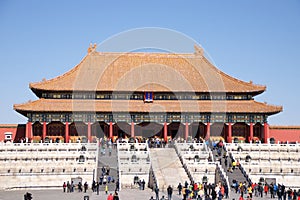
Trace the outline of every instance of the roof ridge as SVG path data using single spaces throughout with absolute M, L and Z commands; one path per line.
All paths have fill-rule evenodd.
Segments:
M 16 110 L 16 107 L 23 106 L 24 106 L 29 103 L 34 103 L 32 104 L 39 102 L 39 101 L 43 101 L 45 99 L 43 98 L 38 98 L 40 99 L 33 100 L 29 100 L 25 102 L 17 104 L 13 104 L 13 109 Z
M 253 99 L 251 100 L 254 101 L 263 105 L 265 105 L 277 107 L 279 107 L 277 108 L 281 107 L 283 106 L 279 106 L 272 104 L 270 104 L 266 102 L 262 102 L 256 101 Z
M 174 56 L 185 55 L 194 56 L 194 53 L 184 53 L 168 52 L 94 52 L 101 55 L 131 55 L 136 56 L 134 55 L 139 56 L 143 55 L 152 56 L 158 55 L 169 56 Z

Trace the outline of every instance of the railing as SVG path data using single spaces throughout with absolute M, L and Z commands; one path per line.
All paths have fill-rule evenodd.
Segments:
M 184 163 L 181 153 L 179 152 L 177 144 L 174 145 L 175 151 L 176 153 L 179 158 L 182 165 L 191 182 L 194 182 L 194 180 L 191 174 L 191 173 L 188 168 L 186 164 Z
M 226 147 L 228 150 L 229 151 L 237 151 L 239 147 L 240 147 L 242 151 L 251 151 L 253 148 L 253 150 L 264 151 L 276 151 L 281 152 L 297 151 L 295 152 L 300 151 L 300 143 L 292 144 L 286 143 L 288 144 L 273 144 L 267 143 L 269 144 L 257 143 L 228 143 L 227 142 Z
M 226 184 L 228 189 L 229 195 L 230 197 L 230 186 L 228 178 L 225 171 L 223 170 L 222 166 L 218 163 L 216 163 L 216 165 L 217 171 L 220 176 L 220 177 L 222 180 L 222 182 Z
M 153 170 L 152 166 L 151 164 L 149 172 L 149 176 L 148 187 L 152 189 L 153 190 L 156 188 L 158 188 L 158 184 L 155 174 Z
M 118 180 L 119 185 L 118 188 L 119 186 L 119 191 L 123 190 L 122 189 L 121 185 L 122 186 L 121 174 L 121 170 L 119 170 L 120 168 L 120 159 L 119 152 L 120 144 L 122 143 L 117 143 L 117 156 L 118 164 L 117 168 L 118 172 L 118 178 L 119 182 Z
M 205 147 L 205 149 L 208 151 L 209 155 L 210 159 L 211 158 L 213 162 L 216 162 L 216 160 L 211 150 L 207 145 L 208 144 L 204 143 Z

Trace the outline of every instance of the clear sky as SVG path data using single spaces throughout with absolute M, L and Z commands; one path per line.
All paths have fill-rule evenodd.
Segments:
M 1 90 L 0 101 L 0 123 L 25 123 L 27 119 L 13 110 L 13 104 L 37 99 L 29 88 L 29 83 L 40 81 L 44 78 L 49 79 L 65 73 L 79 63 L 86 54 L 89 43 L 100 43 L 113 35 L 135 28 L 150 27 L 159 27 L 172 29 L 187 35 L 197 41 L 211 57 L 219 69 L 232 76 L 245 81 L 252 80 L 255 84 L 267 85 L 267 91 L 263 94 L 256 97 L 257 101 L 283 106 L 284 111 L 269 118 L 270 124 L 283 125 L 300 125 L 300 90 L 300 0 L 258 0 L 244 1 L 238 0 L 218 1 L 210 0 L 204 1 L 196 0 L 188 1 L 162 0 L 142 1 L 99 1 L 52 0 L 47 1 L 33 0 L 0 0 L 0 86 Z M 188 52 L 193 52 L 193 47 L 191 46 Z

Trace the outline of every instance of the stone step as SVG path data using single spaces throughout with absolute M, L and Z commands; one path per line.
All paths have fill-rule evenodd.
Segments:
M 106 149 L 105 154 L 103 154 L 99 151 L 98 163 L 97 172 L 98 176 L 97 179 L 99 182 L 99 178 L 102 173 L 102 167 L 109 166 L 110 170 L 110 171 L 109 175 L 114 177 L 115 181 L 115 183 L 112 183 L 108 184 L 108 190 L 110 191 L 114 191 L 116 187 L 116 182 L 118 179 L 118 168 L 117 153 L 117 149 L 113 148 L 110 156 L 109 153 L 108 149 Z M 105 189 L 105 185 L 101 185 L 100 188 L 101 192 L 102 191 Z
M 234 168 L 236 169 L 232 171 L 234 172 L 229 172 L 227 171 L 227 167 L 225 165 L 225 158 L 222 157 L 224 156 L 218 157 L 217 154 L 216 150 L 214 150 L 213 153 L 215 157 L 215 158 L 220 159 L 221 159 L 221 165 L 224 171 L 225 171 L 228 178 L 229 183 L 231 186 L 233 182 L 231 181 L 235 180 L 243 183 L 245 180 L 247 184 L 248 184 L 247 180 L 239 168 Z M 232 160 L 228 157 L 227 161 L 229 166 L 229 163 L 232 163 Z M 234 190 L 234 188 L 231 188 L 231 190 Z M 223 150 L 222 154 L 223 156 L 223 152 L 224 152 Z

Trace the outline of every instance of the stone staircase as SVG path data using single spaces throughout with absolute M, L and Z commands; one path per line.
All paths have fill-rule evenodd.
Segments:
M 245 183 L 249 184 L 246 178 L 240 169 L 236 167 L 235 170 L 234 170 L 231 172 L 227 171 L 228 167 L 225 166 L 225 158 L 223 158 L 223 154 L 225 151 L 226 150 L 222 149 L 221 157 L 220 155 L 219 157 L 216 150 L 213 150 L 213 155 L 215 160 L 216 159 L 220 163 L 223 169 L 226 173 L 226 175 L 228 178 L 228 180 L 231 187 L 232 184 L 234 179 L 235 180 L 238 182 L 243 182 L 241 183 L 247 182 Z M 229 166 L 229 163 L 232 163 L 232 160 L 230 156 L 228 154 L 227 163 L 228 163 L 227 166 Z M 234 190 L 235 189 L 230 187 L 233 192 Z
M 150 157 L 152 165 L 153 171 L 155 175 L 158 186 L 162 192 L 163 191 L 167 189 L 166 188 L 170 185 L 174 188 L 176 188 L 179 182 L 183 184 L 185 181 L 189 181 L 189 178 L 184 169 L 176 152 L 174 148 L 152 148 L 154 149 L 150 149 Z
M 117 150 L 116 148 L 112 148 L 112 151 L 110 156 L 109 153 L 108 148 L 106 149 L 105 154 L 102 154 L 100 151 L 100 147 L 99 149 L 99 153 L 97 171 L 97 179 L 96 178 L 94 179 L 99 181 L 99 177 L 101 176 L 102 172 L 102 167 L 109 166 L 110 170 L 110 171 L 109 175 L 114 177 L 115 182 L 113 183 L 108 184 L 108 187 L 109 191 L 115 191 L 116 187 L 116 183 L 118 179 L 118 167 L 117 154 Z M 100 187 L 100 191 L 103 191 L 104 189 L 104 185 L 101 185 Z

